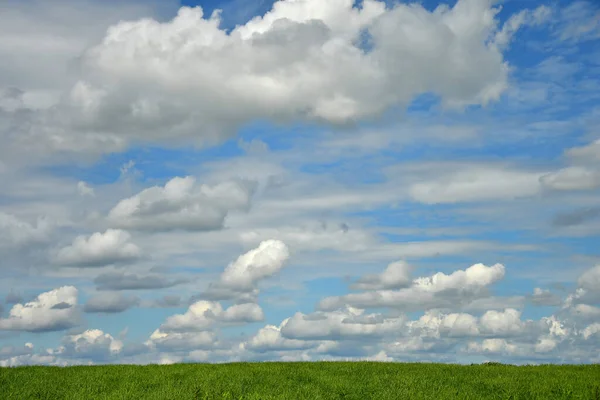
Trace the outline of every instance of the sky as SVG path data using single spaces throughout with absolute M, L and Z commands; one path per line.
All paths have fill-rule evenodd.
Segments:
M 595 1 L 478 0 L 436 1 L 327 0 L 227 1 L 125 0 L 3 0 L 0 7 L 0 366 L 259 361 L 364 360 L 410 362 L 546 364 L 600 362 L 600 41 L 600 4 Z

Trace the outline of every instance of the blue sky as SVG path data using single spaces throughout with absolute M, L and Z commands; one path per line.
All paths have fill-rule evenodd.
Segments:
M 600 136 L 600 10 L 595 2 L 484 0 L 397 2 L 335 0 L 195 2 L 62 0 L 51 5 L 29 0 L 0 9 L 0 18 L 12 22 L 1 29 L 0 57 L 11 61 L 0 67 L 0 235 L 0 364 L 157 363 L 208 361 L 357 359 L 462 362 L 491 360 L 516 363 L 596 362 L 600 341 Z M 210 18 L 220 8 L 220 21 Z

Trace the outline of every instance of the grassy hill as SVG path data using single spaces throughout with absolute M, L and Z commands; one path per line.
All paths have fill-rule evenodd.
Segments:
M 600 399 L 600 365 L 564 365 L 518 366 L 493 364 L 471 365 L 458 365 L 413 363 L 336 362 L 316 362 L 312 363 L 238 363 L 214 365 L 208 364 L 188 364 L 137 366 L 127 365 L 60 367 L 30 367 L 0 368 L 0 399 L 148 399 L 381 399 L 587 399 Z

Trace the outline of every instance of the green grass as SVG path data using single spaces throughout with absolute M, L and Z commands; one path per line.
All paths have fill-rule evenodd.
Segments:
M 412 363 L 332 362 L 310 363 L 238 363 L 214 365 L 206 364 L 189 364 L 137 366 L 126 365 L 59 367 L 30 367 L 0 368 L 0 399 L 149 399 L 362 399 L 589 399 L 600 400 L 600 365 L 564 365 L 518 366 L 492 364 L 488 365 L 459 365 Z

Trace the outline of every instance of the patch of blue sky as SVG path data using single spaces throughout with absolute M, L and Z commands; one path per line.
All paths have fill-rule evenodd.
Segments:
M 230 32 L 237 25 L 241 25 L 246 23 L 256 15 L 263 15 L 272 8 L 273 0 L 231 0 L 227 1 L 209 0 L 180 0 L 180 5 L 192 7 L 198 6 L 202 7 L 204 14 L 204 18 L 209 18 L 216 9 L 221 10 L 221 23 L 220 28 Z
M 578 237 L 553 236 L 542 238 L 544 243 L 545 243 L 551 248 L 556 249 L 557 252 L 567 250 L 572 254 L 591 256 L 600 256 L 600 246 L 597 245 L 600 243 L 600 234 L 590 235 Z
M 17 349 L 22 349 L 25 343 L 32 343 L 36 352 L 42 351 L 43 352 L 49 348 L 55 348 L 59 346 L 65 334 L 65 331 L 57 331 L 53 332 L 3 332 L 0 338 L 0 348 L 5 347 L 13 347 Z

